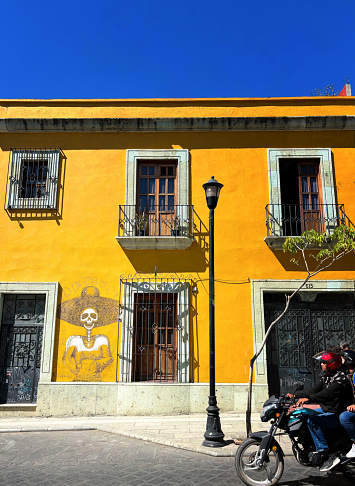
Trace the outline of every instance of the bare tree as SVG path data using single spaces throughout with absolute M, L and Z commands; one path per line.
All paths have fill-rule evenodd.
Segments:
M 290 261 L 303 269 L 306 273 L 306 277 L 299 287 L 290 295 L 285 295 L 285 307 L 281 314 L 271 323 L 259 348 L 255 353 L 250 362 L 246 419 L 246 429 L 248 436 L 251 432 L 251 413 L 252 391 L 252 383 L 254 363 L 262 351 L 273 327 L 280 321 L 287 311 L 291 300 L 307 283 L 311 278 L 323 271 L 329 269 L 334 263 L 348 254 L 355 251 L 355 230 L 350 227 L 341 225 L 335 228 L 332 236 L 327 236 L 319 233 L 314 230 L 305 231 L 300 237 L 287 237 L 283 245 L 283 252 L 290 253 L 298 256 L 298 258 L 293 257 Z M 315 256 L 310 250 L 315 248 L 321 248 Z

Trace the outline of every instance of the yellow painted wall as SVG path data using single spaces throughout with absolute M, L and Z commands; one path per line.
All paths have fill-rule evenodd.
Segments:
M 62 166 L 62 209 L 59 218 L 38 220 L 23 212 L 15 217 L 4 210 L 0 212 L 0 238 L 3 257 L 0 276 L 1 282 L 39 282 L 58 281 L 60 285 L 59 304 L 79 296 L 86 286 L 98 287 L 101 296 L 118 300 L 120 275 L 150 272 L 156 265 L 158 276 L 173 272 L 192 276 L 197 282 L 196 313 L 193 324 L 196 365 L 194 372 L 194 381 L 209 382 L 208 345 L 208 272 L 206 251 L 198 237 L 189 250 L 124 251 L 114 238 L 118 233 L 118 206 L 125 203 L 126 149 L 189 149 L 191 165 L 191 201 L 199 218 L 208 228 L 208 211 L 202 186 L 213 175 L 224 185 L 215 214 L 215 276 L 226 283 L 216 282 L 216 382 L 247 382 L 249 360 L 252 354 L 252 316 L 250 279 L 287 279 L 302 278 L 302 273 L 288 263 L 288 258 L 279 251 L 272 252 L 266 245 L 265 205 L 269 203 L 269 187 L 267 161 L 267 148 L 331 148 L 333 152 L 338 203 L 344 203 L 346 214 L 355 222 L 354 175 L 355 148 L 353 132 L 258 132 L 194 133 L 44 133 L 0 134 L 0 186 L 4 201 L 10 148 L 61 148 L 65 156 Z M 303 98 L 299 99 L 238 100 L 164 100 L 126 101 L 0 101 L 0 117 L 39 118 L 54 117 L 251 116 L 354 115 L 353 98 Z M 58 319 L 54 361 L 54 380 L 70 381 L 75 378 L 62 360 L 68 338 L 73 335 L 86 335 L 83 328 Z M 102 334 L 108 337 L 114 362 L 101 372 L 103 381 L 116 381 L 117 324 L 111 324 L 93 330 L 93 335 Z M 350 257 L 319 277 L 323 279 L 355 279 L 355 260 Z
M 296 116 L 355 115 L 354 97 L 305 97 L 303 98 L 265 98 L 195 99 L 149 99 L 115 100 L 0 100 L 0 118 L 101 118 L 120 117 L 124 118 L 147 117 L 193 117 L 214 116 L 218 117 L 279 116 Z

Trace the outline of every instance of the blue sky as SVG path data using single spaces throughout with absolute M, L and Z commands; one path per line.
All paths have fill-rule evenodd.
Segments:
M 85 0 L 45 0 L 24 1 L 4 0 L 0 5 L 1 27 L 1 53 L 0 98 L 173 98 L 196 97 L 263 97 L 308 96 L 317 88 L 322 89 L 332 82 L 339 91 L 343 86 L 344 77 L 348 77 L 355 93 L 354 33 L 355 17 L 355 2 L 351 1 L 337 4 L 329 0 L 268 1 L 196 0 Z

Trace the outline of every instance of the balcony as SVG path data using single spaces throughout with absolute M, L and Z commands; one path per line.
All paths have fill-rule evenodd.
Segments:
M 282 249 L 282 245 L 287 236 L 300 236 L 304 231 L 312 229 L 320 233 L 324 233 L 330 236 L 333 232 L 335 227 L 341 225 L 354 226 L 350 220 L 345 214 L 344 205 L 330 204 L 317 204 L 312 208 L 294 204 L 289 205 L 285 204 L 268 204 L 266 207 L 266 219 L 267 235 L 265 240 L 269 247 L 273 249 Z
M 140 249 L 152 250 L 153 249 L 176 249 L 180 250 L 189 248 L 194 240 L 193 237 L 193 205 L 167 205 L 161 206 L 151 205 L 144 207 L 139 207 L 132 205 L 119 206 L 119 221 L 117 241 L 127 250 Z

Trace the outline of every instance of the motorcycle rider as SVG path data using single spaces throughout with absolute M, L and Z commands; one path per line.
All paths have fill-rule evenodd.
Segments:
M 320 468 L 321 472 L 328 471 L 337 465 L 341 460 L 334 454 L 329 454 L 329 446 L 323 430 L 339 427 L 339 415 L 346 410 L 348 406 L 354 402 L 354 396 L 351 384 L 347 377 L 344 369 L 342 369 L 342 361 L 340 356 L 333 352 L 324 351 L 313 357 L 320 362 L 322 371 L 320 381 L 317 385 L 310 390 L 306 391 L 302 390 L 296 392 L 294 397 L 299 398 L 295 406 L 303 406 L 306 402 L 311 401 L 320 405 L 319 413 L 308 418 L 307 423 L 315 445 L 316 451 L 328 456 Z
M 347 458 L 355 458 L 355 405 L 353 399 L 353 403 L 348 406 L 346 410 L 340 414 L 339 419 L 341 424 L 349 436 L 353 443 L 351 448 L 346 455 Z M 344 365 L 349 373 L 348 377 L 352 385 L 354 384 L 355 358 L 355 352 L 348 349 L 343 351 Z

